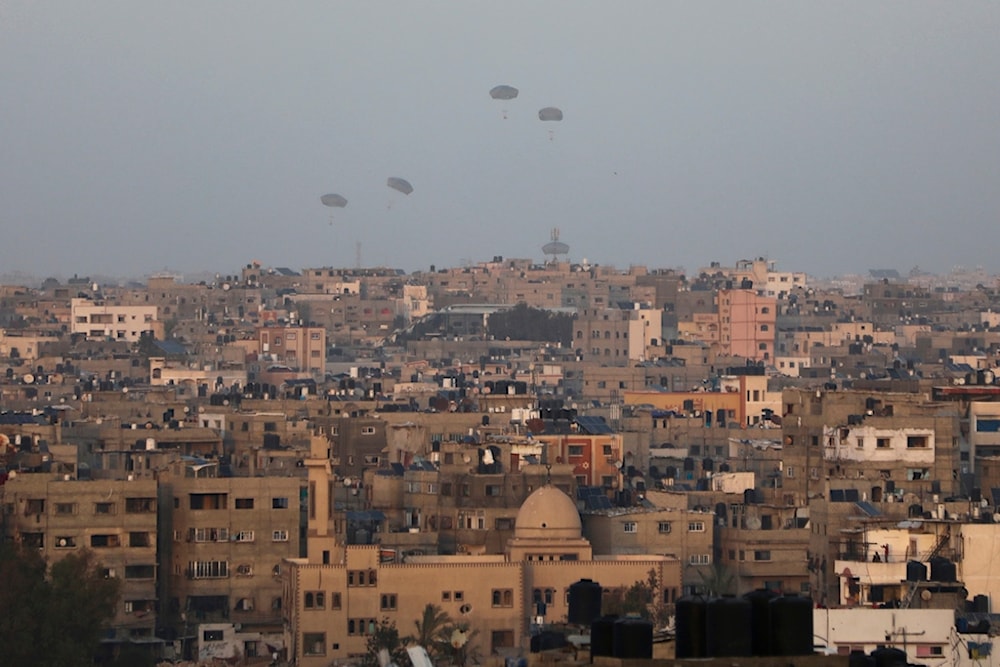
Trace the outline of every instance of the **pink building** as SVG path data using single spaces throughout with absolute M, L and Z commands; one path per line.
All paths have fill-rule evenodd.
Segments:
M 775 328 L 777 303 L 775 298 L 759 296 L 750 289 L 719 290 L 717 306 L 719 315 L 722 349 L 728 354 L 754 360 L 772 362 L 774 355 Z

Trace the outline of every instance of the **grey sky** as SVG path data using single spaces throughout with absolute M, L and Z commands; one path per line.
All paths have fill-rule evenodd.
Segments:
M 254 258 L 269 266 L 353 266 L 359 241 L 363 264 L 415 269 L 505 256 L 542 258 L 541 247 L 557 225 L 574 261 L 694 268 L 765 255 L 784 268 L 823 276 L 878 267 L 946 271 L 959 264 L 1000 271 L 1000 2 L 692 2 L 583 0 L 254 2 L 192 1 L 146 2 L 3 0 L 0 4 L 0 273 L 144 275 L 158 270 L 231 272 Z M 487 92 L 498 83 L 519 87 L 518 99 L 494 101 Z M 409 197 L 385 186 L 387 176 L 405 177 L 416 189 Z M 332 191 L 350 200 L 345 209 L 325 209 L 318 198 Z M 536 112 L 547 105 L 563 109 L 562 123 L 541 123 Z

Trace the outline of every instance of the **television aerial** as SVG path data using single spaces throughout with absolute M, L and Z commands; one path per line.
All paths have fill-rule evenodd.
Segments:
M 558 260 L 558 256 L 568 254 L 570 248 L 566 243 L 559 241 L 560 231 L 558 227 L 554 227 L 551 231 L 550 235 L 551 241 L 542 247 L 543 253 L 547 256 L 551 255 L 552 257 L 550 261 L 554 263 Z

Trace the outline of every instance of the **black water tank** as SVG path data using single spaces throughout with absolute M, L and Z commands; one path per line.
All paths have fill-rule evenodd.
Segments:
M 906 569 L 906 581 L 912 582 L 917 581 L 926 581 L 927 577 L 927 567 L 924 563 L 917 561 L 911 560 L 907 562 Z
M 535 653 L 549 650 L 562 648 L 568 645 L 568 641 L 565 635 L 559 632 L 548 630 L 535 635 L 531 636 L 530 643 L 530 652 Z
M 593 622 L 601 617 L 601 610 L 602 588 L 600 584 L 589 579 L 582 579 L 569 587 L 568 606 L 568 623 L 573 624 L 590 626 Z
M 974 595 L 972 609 L 975 613 L 989 613 L 990 607 L 990 600 L 989 596 L 981 594 Z
M 708 601 L 706 613 L 706 639 L 707 657 L 749 657 L 752 652 L 752 614 L 750 601 L 732 596 L 724 596 Z
M 620 618 L 616 615 L 606 615 L 594 621 L 591 625 L 591 635 L 590 646 L 591 658 L 598 656 L 613 657 L 613 643 L 615 622 Z
M 938 582 L 955 582 L 957 579 L 956 565 L 947 558 L 939 557 L 935 557 L 930 560 L 930 580 Z
M 875 667 L 875 661 L 873 657 L 866 654 L 860 650 L 852 650 L 849 655 L 848 667 Z
M 675 609 L 676 617 L 676 635 L 675 658 L 700 658 L 707 657 L 706 636 L 706 621 L 707 601 L 703 596 L 683 596 L 677 600 Z
M 801 596 L 790 594 L 775 598 L 769 602 L 770 610 L 771 636 L 770 642 L 771 656 L 796 656 L 811 655 L 813 651 L 813 638 L 814 634 L 812 604 L 811 599 Z
M 613 636 L 613 657 L 621 659 L 652 659 L 653 633 L 653 627 L 652 622 L 636 617 L 628 617 L 617 620 L 614 625 Z
M 874 659 L 876 667 L 907 667 L 907 653 L 901 649 L 890 647 L 881 647 L 872 651 L 871 655 Z
M 751 627 L 752 641 L 752 656 L 769 656 L 773 655 L 771 647 L 771 610 L 769 604 L 778 594 L 766 589 L 758 589 L 744 594 L 743 597 L 750 602 L 752 619 Z

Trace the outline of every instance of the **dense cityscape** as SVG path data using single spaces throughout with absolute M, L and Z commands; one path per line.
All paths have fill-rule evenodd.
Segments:
M 504 258 L 409 273 L 387 268 L 273 268 L 255 261 L 201 281 L 165 273 L 121 282 L 80 276 L 0 285 L 0 491 L 6 560 L 37 553 L 50 567 L 86 555 L 95 580 L 117 583 L 94 650 L 101 661 L 222 660 L 243 664 L 375 664 L 372 650 L 420 643 L 438 664 L 501 664 L 552 647 L 579 647 L 579 609 L 573 610 L 573 587 L 596 582 L 601 614 L 636 614 L 648 624 L 658 648 L 679 656 L 743 655 L 732 643 L 756 641 L 749 633 L 694 639 L 680 628 L 685 600 L 750 600 L 753 594 L 805 602 L 812 615 L 810 649 L 833 657 L 890 648 L 923 665 L 965 665 L 990 655 L 1000 529 L 993 519 L 1000 488 L 1000 283 L 981 269 L 943 275 L 880 268 L 867 275 L 822 281 L 762 258 L 713 263 L 694 272 L 633 266 L 623 269 L 568 261 L 564 246 L 548 244 L 541 259 Z

